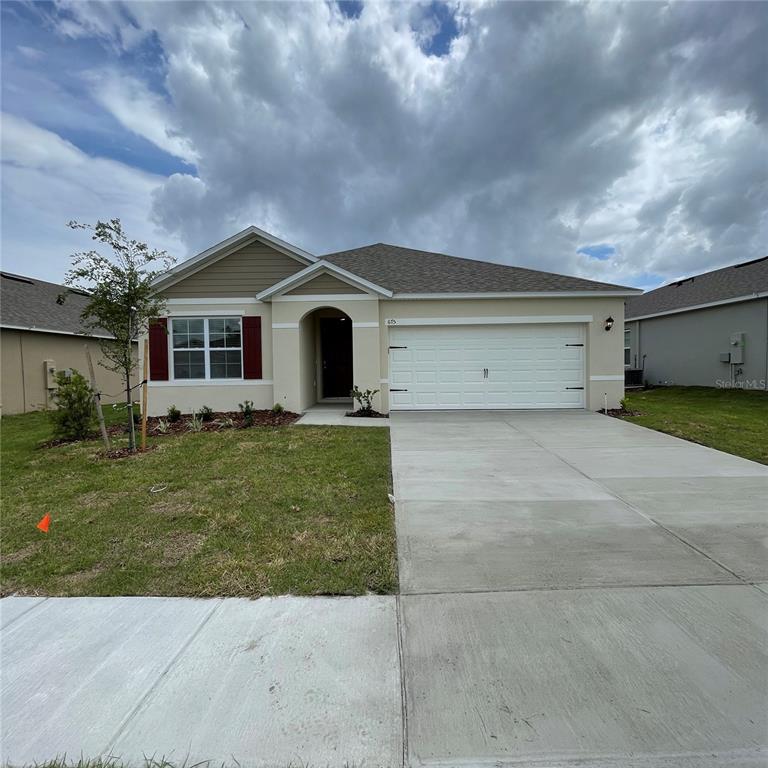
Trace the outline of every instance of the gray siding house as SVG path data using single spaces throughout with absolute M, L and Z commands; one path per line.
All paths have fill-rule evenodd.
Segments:
M 625 369 L 645 369 L 637 377 L 652 385 L 734 386 L 751 389 L 768 389 L 768 256 L 758 259 L 681 280 L 627 300 L 625 319 Z

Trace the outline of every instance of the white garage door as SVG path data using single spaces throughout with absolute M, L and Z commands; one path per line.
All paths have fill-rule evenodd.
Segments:
M 389 383 L 391 408 L 396 410 L 417 409 L 500 409 L 583 408 L 585 404 L 585 327 L 581 324 L 518 324 L 502 325 L 389 327 L 390 358 Z

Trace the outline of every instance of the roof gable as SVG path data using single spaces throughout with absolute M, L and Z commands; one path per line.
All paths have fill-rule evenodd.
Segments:
M 160 290 L 165 290 L 235 252 L 239 250 L 244 246 L 257 241 L 272 249 L 293 259 L 303 266 L 311 264 L 318 260 L 316 256 L 274 236 L 254 226 L 249 227 L 202 252 L 180 263 L 156 279 L 153 284 Z
M 341 281 L 350 286 L 361 289 L 361 292 L 369 293 L 385 297 L 391 297 L 392 292 L 385 288 L 369 281 L 362 277 L 324 260 L 320 260 L 302 270 L 256 295 L 258 300 L 268 300 L 292 291 L 321 275 L 329 275 Z

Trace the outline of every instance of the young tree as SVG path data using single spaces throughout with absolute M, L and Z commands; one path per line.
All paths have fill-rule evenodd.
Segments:
M 99 340 L 105 361 L 100 362 L 103 366 L 122 375 L 125 388 L 129 427 L 129 444 L 131 452 L 136 450 L 133 416 L 131 374 L 136 361 L 133 354 L 134 344 L 153 318 L 161 316 L 165 310 L 165 302 L 153 293 L 152 280 L 171 266 L 175 260 L 164 251 L 150 248 L 147 244 L 131 239 L 125 234 L 119 218 L 91 225 L 71 221 L 68 226 L 73 229 L 84 229 L 92 232 L 92 240 L 107 246 L 112 252 L 110 259 L 94 250 L 72 254 L 72 267 L 66 275 L 66 284 L 89 293 L 89 301 L 81 316 L 86 327 L 106 331 L 113 338 Z M 163 265 L 158 270 L 150 267 L 154 264 Z

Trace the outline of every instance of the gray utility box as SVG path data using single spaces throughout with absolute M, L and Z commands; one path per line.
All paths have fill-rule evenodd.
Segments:
M 742 332 L 736 332 L 731 334 L 730 339 L 730 363 L 735 364 L 743 364 L 744 358 L 745 334 Z
M 730 363 L 731 361 L 731 357 L 730 352 L 723 352 L 725 353 L 720 353 L 719 358 L 720 362 L 723 363 Z

